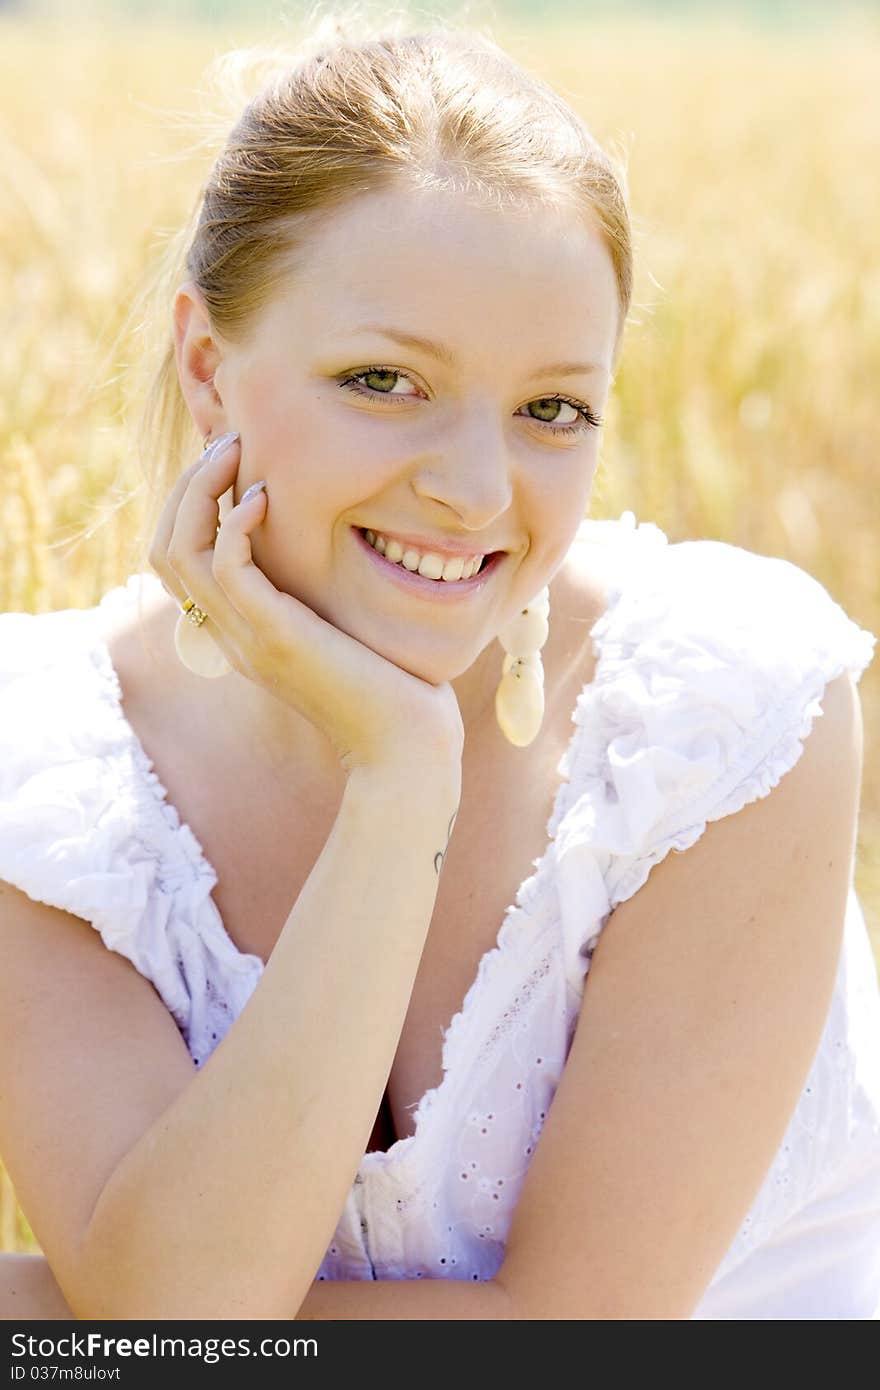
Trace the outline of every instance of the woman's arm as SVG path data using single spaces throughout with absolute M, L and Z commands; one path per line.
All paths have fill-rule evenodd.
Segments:
M 352 1281 L 314 1282 L 296 1316 L 297 1320 L 387 1320 L 410 1319 L 424 1320 L 504 1319 L 512 1316 L 506 1295 L 494 1281 L 471 1285 L 463 1281 Z M 74 1316 L 64 1298 L 45 1257 L 41 1255 L 0 1253 L 0 1320 L 74 1320 Z
M 503 1265 L 496 1276 L 519 1319 L 690 1319 L 763 1183 L 806 1082 L 823 1032 L 837 972 L 856 838 L 863 740 L 859 695 L 848 673 L 829 683 L 799 760 L 768 795 L 707 826 L 700 840 L 684 852 L 667 855 L 636 894 L 616 908 L 595 949 L 574 1042 L 513 1218 Z
M 333 829 L 279 937 L 249 1003 L 200 1072 L 121 1160 L 102 1191 L 81 1244 L 82 1286 L 66 1293 L 77 1318 L 289 1318 L 302 1301 L 327 1248 L 369 1135 L 394 1056 L 440 881 L 434 858 L 446 848 L 460 790 L 460 760 L 437 756 L 429 767 L 413 759 L 393 769 L 352 772 Z
M 471 1282 L 462 1280 L 403 1279 L 371 1281 L 315 1281 L 295 1317 L 299 1320 L 507 1320 L 515 1317 L 508 1294 L 496 1281 Z
M 799 761 L 767 796 L 710 825 L 696 845 L 657 864 L 643 888 L 614 911 L 593 956 L 576 1036 L 514 1214 L 503 1264 L 494 1281 L 319 1282 L 313 1285 L 296 1316 L 300 1319 L 689 1319 L 755 1198 L 788 1126 L 822 1034 L 836 974 L 855 843 L 862 763 L 862 723 L 857 690 L 847 674 L 830 683 Z

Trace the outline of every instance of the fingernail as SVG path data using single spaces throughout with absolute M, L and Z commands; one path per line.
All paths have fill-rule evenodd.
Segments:
M 203 462 L 208 462 L 225 452 L 229 445 L 230 445 L 239 438 L 239 432 L 227 432 L 211 443 L 205 453 L 203 458 Z
M 259 493 L 260 491 L 265 489 L 266 483 L 264 479 L 249 486 L 241 498 L 238 505 L 241 506 L 245 504 Z

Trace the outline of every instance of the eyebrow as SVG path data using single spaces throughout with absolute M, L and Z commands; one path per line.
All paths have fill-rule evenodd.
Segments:
M 374 332 L 396 341 L 403 346 L 417 349 L 435 358 L 450 368 L 455 368 L 457 364 L 456 356 L 444 345 L 400 329 L 373 323 L 357 325 L 353 332 Z M 530 379 L 551 375 L 568 375 L 585 374 L 607 371 L 605 364 L 593 362 L 563 362 L 548 364 L 535 369 Z

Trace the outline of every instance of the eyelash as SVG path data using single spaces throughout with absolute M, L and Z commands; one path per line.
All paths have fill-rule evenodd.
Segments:
M 545 427 L 554 433 L 563 435 L 581 432 L 585 428 L 598 428 L 604 423 L 603 419 L 593 414 L 590 408 L 575 400 L 563 395 L 535 398 L 541 401 L 560 401 L 568 404 L 577 411 L 582 418 L 583 423 L 558 426 L 550 422 L 536 420 L 536 417 L 526 417 Z M 339 385 L 369 399 L 387 397 L 401 404 L 405 398 L 378 391 L 360 384 L 357 379 L 373 373 L 393 374 L 406 380 L 412 384 L 416 384 L 407 374 L 391 367 L 374 365 L 352 374 L 340 380 Z

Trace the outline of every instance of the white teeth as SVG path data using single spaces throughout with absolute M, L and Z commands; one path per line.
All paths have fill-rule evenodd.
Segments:
M 423 554 L 411 548 L 405 549 L 399 541 L 388 539 L 368 529 L 365 534 L 367 541 L 388 560 L 401 564 L 411 572 L 417 572 L 424 577 L 451 582 L 472 577 L 482 564 L 484 556 L 479 555 L 467 561 L 460 557 L 447 560 L 433 552 Z
M 424 577 L 434 580 L 438 580 L 442 578 L 444 571 L 444 565 L 438 556 L 428 554 L 422 557 L 419 562 L 417 568 L 418 572 Z
M 443 566 L 443 577 L 446 580 L 460 580 L 464 572 L 464 561 L 460 555 L 458 560 L 446 560 L 445 566 Z

